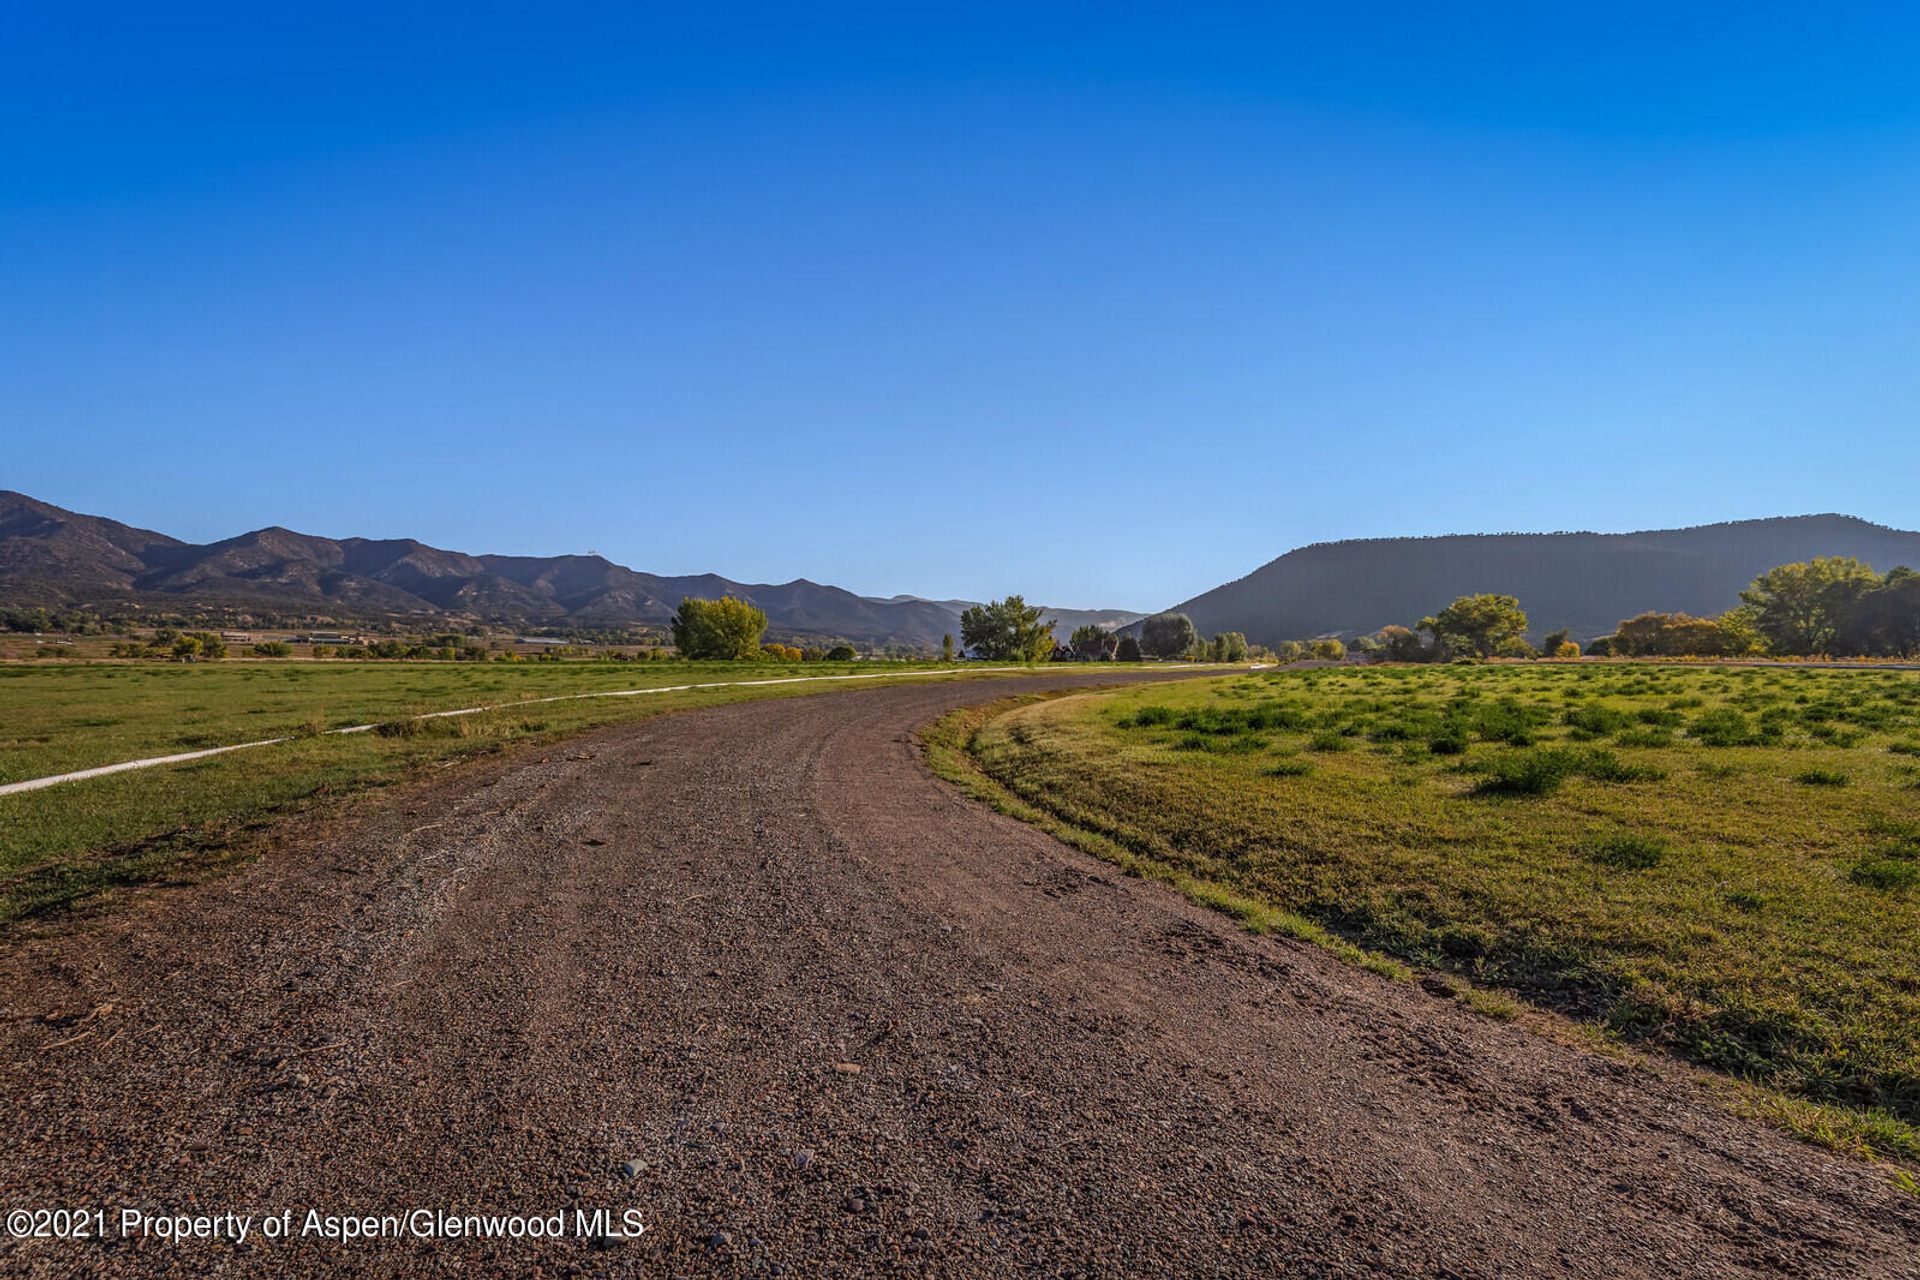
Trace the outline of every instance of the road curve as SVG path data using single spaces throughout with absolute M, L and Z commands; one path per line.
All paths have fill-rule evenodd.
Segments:
M 0 1239 L 0 1270 L 10 1274 L 444 1275 L 923 1274 L 1410 1276 L 1920 1276 L 1920 1202 L 1871 1167 L 1827 1155 L 1722 1112 L 1679 1072 L 1647 1073 L 1482 1017 L 1284 941 L 1259 938 L 959 797 L 923 770 L 912 732 L 942 711 L 1015 690 L 1086 682 L 1081 673 L 947 686 L 900 686 L 750 703 L 657 718 L 489 762 L 361 803 L 351 817 L 297 827 L 252 871 L 192 889 L 151 891 L 100 920 L 13 942 L 0 956 L 0 1207 L 107 1207 L 201 1213 L 551 1212 L 572 1206 L 638 1208 L 650 1228 L 636 1240 L 469 1240 L 94 1242 Z

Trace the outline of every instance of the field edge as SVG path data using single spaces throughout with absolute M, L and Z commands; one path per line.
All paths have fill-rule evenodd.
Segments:
M 1672 1051 L 1629 1044 L 1608 1029 L 1542 1007 L 1510 991 L 1480 986 L 1459 974 L 1438 970 L 1422 973 L 1394 957 L 1362 946 L 1316 920 L 1161 864 L 1015 794 L 982 768 L 975 750 L 978 734 L 988 723 L 1015 710 L 1043 702 L 1102 696 L 1112 689 L 1011 695 L 948 713 L 923 727 L 915 738 L 927 769 L 965 796 L 1001 814 L 1044 831 L 1074 849 L 1114 866 L 1128 876 L 1163 884 L 1193 903 L 1227 915 L 1250 934 L 1282 936 L 1322 950 L 1341 961 L 1391 981 L 1419 983 L 1434 995 L 1451 998 L 1473 1012 L 1582 1049 L 1633 1063 L 1641 1069 L 1682 1072 L 1730 1111 L 1820 1148 L 1894 1169 L 1888 1181 L 1897 1188 L 1920 1195 L 1909 1167 L 1920 1168 L 1920 1128 L 1875 1110 L 1816 1101 L 1698 1066 Z

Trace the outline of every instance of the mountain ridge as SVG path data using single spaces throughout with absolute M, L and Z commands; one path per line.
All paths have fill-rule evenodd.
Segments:
M 1356 637 L 1391 623 L 1411 625 L 1461 595 L 1488 592 L 1516 595 L 1529 613 L 1534 636 L 1566 626 L 1581 640 L 1611 632 L 1620 620 L 1648 610 L 1714 615 L 1738 605 L 1738 592 L 1771 566 L 1827 555 L 1854 556 L 1884 572 L 1897 564 L 1920 565 L 1920 535 L 1836 512 L 1616 533 L 1592 532 L 1449 534 L 1418 537 L 1352 539 L 1306 544 L 1172 608 L 1188 614 L 1202 634 L 1240 630 L 1257 644 L 1324 636 Z
M 328 538 L 273 525 L 199 545 L 100 516 L 74 512 L 14 491 L 0 489 L 0 596 L 7 604 L 99 608 L 209 609 L 424 622 L 430 620 L 580 629 L 664 626 L 683 597 L 731 594 L 765 609 L 774 638 L 933 648 L 949 633 L 958 638 L 961 601 L 932 601 L 912 596 L 876 598 L 802 578 L 779 584 L 745 583 L 716 574 L 660 575 L 634 570 L 593 553 L 538 556 L 475 554 L 433 547 L 416 539 Z M 1080 620 L 1100 618 L 1117 625 L 1140 615 L 1120 610 L 1052 610 L 1063 636 Z

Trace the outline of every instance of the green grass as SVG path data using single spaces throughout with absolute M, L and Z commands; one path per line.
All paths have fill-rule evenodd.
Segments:
M 44 665 L 0 664 L 0 784 L 129 759 L 398 718 L 426 711 L 580 693 L 748 678 L 866 673 L 911 665 L 866 663 L 826 664 L 640 663 L 230 662 L 190 664 L 161 663 Z
M 1028 815 L 1144 874 L 1273 912 L 1367 954 L 1450 973 L 1569 1015 L 1625 1041 L 1666 1048 L 1798 1103 L 1801 1130 L 1844 1132 L 1855 1146 L 1920 1160 L 1920 779 L 1908 745 L 1920 729 L 1920 676 L 1898 672 L 1668 667 L 1443 667 L 1282 671 L 1052 700 L 1012 709 L 965 730 L 967 764 Z M 1197 735 L 1212 749 L 1182 750 Z
M 0 927 L 30 915 L 75 905 L 112 888 L 217 869 L 245 856 L 272 822 L 324 798 L 391 783 L 429 765 L 678 709 L 758 698 L 869 688 L 885 680 L 704 690 L 514 706 L 474 716 L 417 721 L 408 718 L 422 712 L 577 693 L 715 681 L 924 670 L 907 664 L 563 663 L 559 664 L 294 663 L 0 666 L 0 781 L 15 781 L 130 759 L 292 734 L 297 740 L 193 762 L 83 780 L 0 798 Z M 314 736 L 315 729 L 378 722 L 376 733 Z

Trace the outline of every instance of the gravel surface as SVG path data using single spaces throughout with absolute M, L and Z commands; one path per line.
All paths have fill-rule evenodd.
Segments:
M 296 824 L 260 866 L 208 886 L 142 893 L 101 919 L 14 941 L 0 953 L 0 1063 L 7 1121 L 0 1157 L 0 1208 L 103 1207 L 177 1213 L 403 1214 L 415 1207 L 477 1214 L 637 1209 L 649 1228 L 639 1238 L 296 1240 L 0 1240 L 0 1271 L 30 1275 L 599 1275 L 764 1274 L 1464 1276 L 1920 1276 L 1920 1203 L 1872 1167 L 1831 1156 L 1724 1112 L 1681 1070 L 1648 1072 L 1497 1022 L 1286 941 L 1263 939 L 959 797 L 924 771 L 912 734 L 949 708 L 1090 677 L 1067 673 L 1013 681 L 868 689 L 671 715 L 480 764 L 357 804 L 349 817 Z

